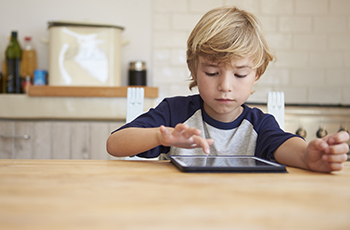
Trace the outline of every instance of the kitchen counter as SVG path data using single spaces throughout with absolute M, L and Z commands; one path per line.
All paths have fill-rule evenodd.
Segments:
M 182 173 L 168 161 L 128 161 L 106 160 L 0 160 L 0 229 L 25 229 L 29 230 L 56 229 L 205 229 L 350 229 L 350 162 L 346 163 L 343 171 L 330 174 L 315 173 L 295 168 L 287 167 L 288 173 L 275 174 L 263 173 L 256 174 L 212 173 Z
M 29 94 L 0 94 L 0 119 L 66 119 L 89 120 L 125 120 L 127 104 L 127 87 L 59 87 L 38 86 L 29 88 Z M 150 87 L 145 87 L 144 112 L 157 105 L 158 88 Z

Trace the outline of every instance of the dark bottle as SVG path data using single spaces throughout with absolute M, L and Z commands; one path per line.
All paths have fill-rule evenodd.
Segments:
M 17 31 L 12 31 L 11 35 L 11 39 L 9 44 L 5 52 L 7 69 L 6 78 L 6 93 L 21 93 L 21 83 L 20 70 L 21 57 L 22 51 L 17 39 Z
M 1 71 L 0 73 L 0 93 L 4 92 L 3 91 L 3 75 Z

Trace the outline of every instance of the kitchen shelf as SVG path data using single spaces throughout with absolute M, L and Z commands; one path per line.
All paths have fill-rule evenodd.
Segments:
M 127 91 L 128 87 L 140 87 L 144 88 L 144 98 L 158 98 L 158 87 L 131 86 L 109 87 L 99 87 L 81 86 L 83 87 L 77 86 L 29 86 L 28 96 L 33 97 L 127 97 Z

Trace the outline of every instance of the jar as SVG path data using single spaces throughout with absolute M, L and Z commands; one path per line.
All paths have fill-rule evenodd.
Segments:
M 34 80 L 33 84 L 36 85 L 47 85 L 48 83 L 47 71 L 46 70 L 42 70 L 38 69 L 34 71 Z
M 130 62 L 129 69 L 129 85 L 135 85 L 146 86 L 147 84 L 146 67 L 146 63 L 141 61 L 137 61 L 133 62 Z

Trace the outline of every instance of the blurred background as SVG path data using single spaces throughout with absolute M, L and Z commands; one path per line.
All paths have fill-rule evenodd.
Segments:
M 38 68 L 48 70 L 49 66 L 49 36 L 48 21 L 70 21 L 77 22 L 113 25 L 123 27 L 122 40 L 129 43 L 123 46 L 122 53 L 122 67 L 123 75 L 127 76 L 128 63 L 133 60 L 144 60 L 151 66 L 152 44 L 152 0 L 130 0 L 126 1 L 118 0 L 105 0 L 97 1 L 89 0 L 85 1 L 79 0 L 14 0 L 12 1 L 0 0 L 0 5 L 4 12 L 0 16 L 1 25 L 0 32 L 0 53 L 4 54 L 12 30 L 18 31 L 18 42 L 23 46 L 25 36 L 31 36 L 32 40 L 37 52 L 38 60 Z M 4 55 L 0 55 L 1 64 L 4 58 Z M 123 84 L 127 84 L 125 76 Z
M 188 90 L 188 81 L 189 73 L 187 69 L 185 52 L 187 37 L 196 23 L 204 13 L 213 8 L 225 5 L 235 5 L 254 13 L 262 23 L 267 39 L 277 55 L 277 61 L 271 65 L 256 86 L 256 92 L 248 101 L 255 102 L 266 102 L 268 92 L 272 90 L 285 91 L 286 103 L 317 104 L 350 104 L 350 0 L 344 0 L 130 0 L 126 1 L 116 0 L 83 1 L 79 0 L 14 0 L 10 1 L 0 0 L 2 11 L 0 15 L 1 26 L 0 31 L 0 53 L 4 54 L 12 30 L 18 30 L 20 45 L 24 40 L 24 36 L 32 36 L 38 55 L 38 68 L 48 69 L 49 55 L 48 45 L 42 42 L 49 37 L 48 21 L 77 21 L 116 25 L 124 28 L 122 39 L 130 42 L 122 47 L 122 84 L 127 85 L 127 74 L 128 66 L 131 61 L 140 60 L 146 62 L 147 70 L 147 85 L 159 87 L 159 98 L 181 94 L 185 95 L 195 93 Z M 0 62 L 4 60 L 4 55 L 0 55 Z
M 49 80 L 56 73 L 50 72 L 50 32 L 48 21 L 68 21 L 112 25 L 125 28 L 121 31 L 120 59 L 112 67 L 121 72 L 121 80 L 118 85 L 128 86 L 129 64 L 138 60 L 145 63 L 147 70 L 147 86 L 157 87 L 158 93 L 157 98 L 145 98 L 145 111 L 159 103 L 164 97 L 197 93 L 196 88 L 192 91 L 188 90 L 189 74 L 186 63 L 186 45 L 189 34 L 199 19 L 210 9 L 226 5 L 234 5 L 255 14 L 261 22 L 269 43 L 276 53 L 277 61 L 271 64 L 265 73 L 254 87 L 255 92 L 247 101 L 253 106 L 259 107 L 265 112 L 269 91 L 284 91 L 286 105 L 285 116 L 285 130 L 303 136 L 307 141 L 341 130 L 350 130 L 350 0 L 127 0 L 68 0 L 0 0 L 0 71 L 3 71 L 3 65 L 11 31 L 17 31 L 19 44 L 23 46 L 25 37 L 30 35 L 37 54 L 37 68 L 49 71 Z M 125 124 L 126 104 L 126 97 L 42 97 L 23 95 L 0 94 L 0 158 L 106 159 L 110 159 L 105 149 L 105 142 L 112 131 Z

